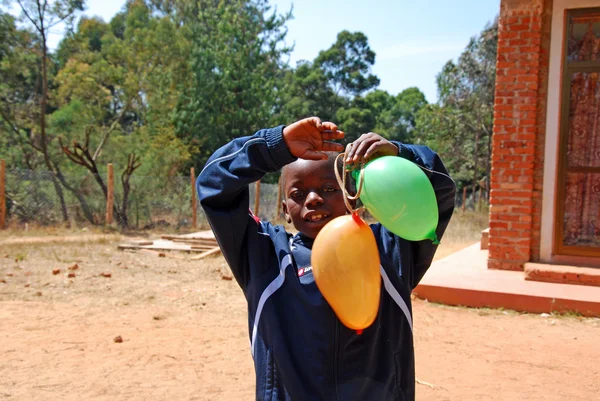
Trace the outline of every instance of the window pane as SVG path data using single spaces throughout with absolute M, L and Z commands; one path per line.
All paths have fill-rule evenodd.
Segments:
M 579 73 L 572 73 L 569 104 L 569 120 L 567 158 L 569 167 L 600 167 L 600 73 Z
M 587 61 L 595 61 L 600 60 L 600 14 L 595 13 L 584 16 L 574 16 L 570 17 L 570 32 L 568 32 L 568 62 Z
M 564 232 L 563 245 L 568 246 L 600 247 L 600 174 L 596 173 L 567 173 L 564 222 Z

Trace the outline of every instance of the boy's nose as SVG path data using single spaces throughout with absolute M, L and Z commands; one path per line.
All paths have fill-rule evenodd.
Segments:
M 323 204 L 323 200 L 321 196 L 315 191 L 310 191 L 307 196 L 306 199 L 306 204 L 309 205 L 318 205 Z

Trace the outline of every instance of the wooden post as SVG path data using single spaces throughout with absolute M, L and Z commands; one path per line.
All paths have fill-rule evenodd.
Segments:
M 0 229 L 4 229 L 6 226 L 6 208 L 5 185 L 5 160 L 0 160 Z
M 108 225 L 112 224 L 113 216 L 114 194 L 114 176 L 113 167 L 112 163 L 107 163 L 107 190 L 106 209 L 106 213 L 105 224 Z
M 190 172 L 191 184 L 192 192 L 191 190 L 192 196 L 191 202 L 192 212 L 192 226 L 195 230 L 197 227 L 197 196 L 195 182 L 196 181 L 195 176 L 195 168 L 191 166 Z
M 255 203 L 253 213 L 256 217 L 257 216 L 259 215 L 260 199 L 260 180 L 256 182 L 255 191 Z
M 281 199 L 282 195 L 281 180 L 281 175 L 280 177 L 277 186 L 277 192 L 276 211 L 276 218 L 275 222 L 276 222 L 280 219 L 281 215 Z
M 479 189 L 478 200 L 478 209 L 481 213 L 482 209 L 482 188 L 480 185 Z
M 466 206 L 466 200 L 467 186 L 463 187 L 462 208 L 461 206 L 462 212 L 466 211 L 465 210 Z

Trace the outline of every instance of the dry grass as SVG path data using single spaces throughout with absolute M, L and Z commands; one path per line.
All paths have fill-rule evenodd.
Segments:
M 119 232 L 115 229 L 110 227 L 94 227 L 68 228 L 63 226 L 49 227 L 38 226 L 18 227 L 14 226 L 4 230 L 0 230 L 0 242 L 3 246 L 22 244 L 32 246 L 41 243 L 58 243 L 62 242 L 99 243 L 104 244 L 120 240 L 124 237 L 149 238 L 156 238 L 169 231 L 160 229 L 140 231 Z M 442 240 L 436 255 L 437 260 L 468 246 L 480 241 L 481 231 L 488 226 L 488 212 L 477 212 L 469 211 L 463 212 L 457 209 Z M 296 232 L 293 226 L 282 221 L 277 221 L 278 225 L 283 223 L 289 232 Z
M 435 259 L 440 259 L 468 246 L 478 242 L 481 238 L 481 231 L 488 227 L 489 218 L 487 212 L 479 212 L 467 211 L 463 212 L 457 209 L 454 214 L 438 249 Z

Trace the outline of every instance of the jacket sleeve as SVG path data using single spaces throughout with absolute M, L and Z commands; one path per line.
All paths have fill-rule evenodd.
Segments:
M 282 136 L 283 126 L 260 130 L 250 137 L 237 138 L 215 152 L 207 162 L 198 177 L 196 183 L 199 200 L 222 251 L 224 256 L 239 284 L 245 289 L 249 279 L 248 250 L 252 245 L 248 243 L 248 237 L 256 238 L 256 235 L 249 236 L 249 230 L 257 231 L 259 226 L 249 211 L 249 184 L 258 181 L 268 172 L 275 172 L 285 165 L 295 160 L 284 141 Z
M 456 185 L 449 175 L 447 170 L 439 156 L 428 147 L 420 145 L 408 145 L 397 142 L 393 142 L 399 147 L 399 156 L 409 160 L 421 166 L 428 177 L 433 187 L 437 200 L 439 215 L 439 220 L 436 232 L 438 239 L 441 240 L 451 218 L 455 207 L 455 201 Z M 432 263 L 437 247 L 432 241 L 428 240 L 411 242 L 412 256 L 412 268 L 410 274 L 410 278 L 411 288 L 415 288 L 418 284 Z

